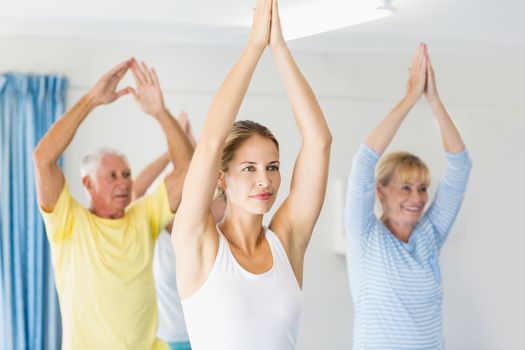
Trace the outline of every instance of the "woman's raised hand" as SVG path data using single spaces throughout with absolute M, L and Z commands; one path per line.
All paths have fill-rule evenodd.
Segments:
M 407 83 L 407 87 L 406 96 L 415 104 L 420 98 L 424 92 L 427 80 L 427 69 L 428 63 L 427 56 L 425 52 L 425 46 L 422 42 L 418 46 L 414 55 L 412 63 L 409 69 L 409 78 Z
M 437 90 L 435 76 L 433 68 L 430 61 L 427 45 L 425 43 L 424 48 L 425 54 L 427 61 L 426 84 L 424 94 L 428 102 L 431 103 L 440 98 Z
M 270 33 L 270 40 L 269 44 L 271 49 L 274 49 L 285 46 L 286 44 L 283 34 L 281 24 L 278 8 L 278 0 L 273 0 L 272 3 L 271 26 Z
M 249 38 L 249 44 L 253 45 L 259 49 L 264 50 L 268 45 L 270 41 L 271 12 L 272 8 L 272 0 L 257 0 L 255 10 L 254 8 L 254 13 L 251 32 Z

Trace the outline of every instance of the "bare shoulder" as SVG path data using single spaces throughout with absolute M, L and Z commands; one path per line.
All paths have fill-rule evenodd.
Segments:
M 174 231 L 178 228 L 175 227 L 172 236 L 172 240 L 177 258 L 177 277 L 180 295 L 183 299 L 191 296 L 200 289 L 208 278 L 215 262 L 219 246 L 219 235 L 211 213 L 207 223 L 202 232 L 198 232 L 191 234 Z

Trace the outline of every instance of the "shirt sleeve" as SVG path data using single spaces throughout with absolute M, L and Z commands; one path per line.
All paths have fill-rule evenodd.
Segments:
M 344 215 L 345 229 L 347 238 L 354 239 L 359 241 L 366 240 L 369 234 L 372 224 L 376 219 L 374 215 L 374 206 L 376 193 L 375 188 L 375 167 L 378 161 L 379 157 L 371 148 L 364 144 L 361 145 L 352 162 L 352 168 L 348 180 L 346 200 Z
M 434 199 L 427 213 L 428 218 L 434 229 L 439 250 L 446 239 L 460 209 L 466 189 L 472 164 L 467 149 L 457 154 L 447 153 L 447 157 L 448 165 L 444 176 L 439 185 Z
M 71 237 L 75 220 L 75 207 L 79 205 L 71 195 L 68 188 L 67 184 L 64 184 L 63 188 L 56 204 L 51 212 L 46 212 L 39 206 L 44 222 L 48 239 L 51 243 L 59 243 Z
M 144 207 L 146 214 L 147 212 L 150 227 L 150 231 L 153 239 L 156 239 L 163 228 L 174 218 L 174 214 L 171 210 L 166 186 L 164 181 L 160 181 L 160 183 L 152 193 L 143 197 L 137 201 L 137 204 L 134 204 L 134 210 L 142 210 Z

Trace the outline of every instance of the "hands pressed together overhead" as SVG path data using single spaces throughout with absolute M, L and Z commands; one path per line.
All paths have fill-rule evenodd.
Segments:
M 420 43 L 417 48 L 413 58 L 412 64 L 409 68 L 409 78 L 407 84 L 407 88 L 406 95 L 416 103 L 423 94 L 430 103 L 431 102 L 438 97 L 435 79 L 435 75 L 431 64 L 427 45 L 423 43 Z
M 258 48 L 264 50 L 268 46 L 273 49 L 284 46 L 285 42 L 282 31 L 278 9 L 278 0 L 257 0 L 256 6 L 254 10 L 254 14 L 251 33 L 250 32 L 249 43 Z

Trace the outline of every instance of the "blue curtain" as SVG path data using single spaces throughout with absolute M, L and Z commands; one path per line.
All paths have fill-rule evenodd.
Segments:
M 59 349 L 61 340 L 60 316 L 50 257 L 50 252 L 36 198 L 34 171 L 32 161 L 32 152 L 37 142 L 57 118 L 64 113 L 67 80 L 61 77 L 18 74 L 1 74 L 0 80 L 0 222 L 0 349 Z

